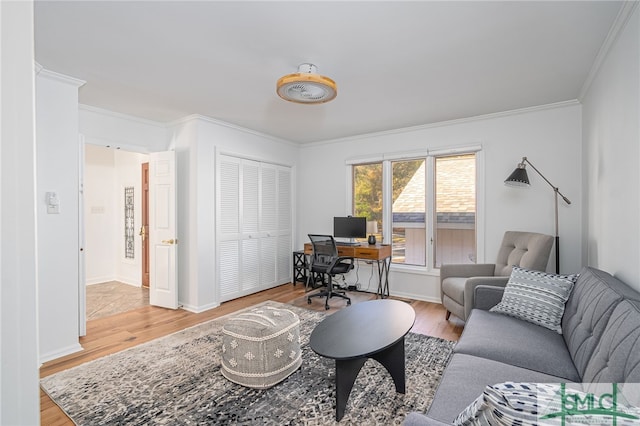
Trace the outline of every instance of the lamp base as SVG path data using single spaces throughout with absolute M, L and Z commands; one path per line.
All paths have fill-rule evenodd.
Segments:
M 376 239 L 375 235 L 369 235 L 368 240 L 369 245 L 375 245 L 376 243 Z

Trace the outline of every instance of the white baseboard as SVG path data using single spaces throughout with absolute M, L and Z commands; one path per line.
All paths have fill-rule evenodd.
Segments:
M 141 280 L 135 281 L 137 280 L 130 280 L 126 278 L 114 276 L 109 276 L 107 277 L 89 278 L 85 280 L 86 285 L 93 285 L 116 281 L 125 284 L 130 285 L 136 287 L 141 287 L 142 285 Z
M 92 285 L 104 283 L 106 282 L 117 281 L 117 278 L 114 276 L 103 276 L 105 277 L 100 277 L 86 278 L 85 280 L 85 284 L 88 285 Z
M 39 358 L 40 365 L 44 363 L 64 356 L 81 351 L 83 350 L 82 346 L 78 343 L 75 344 L 55 351 L 53 351 L 45 354 L 41 354 Z
M 187 304 L 179 303 L 183 309 L 193 313 L 200 313 L 216 308 L 220 306 L 220 303 L 213 303 L 202 306 L 195 306 Z
M 390 295 L 396 297 L 409 299 L 422 301 L 440 304 L 442 303 L 440 299 L 426 296 L 419 294 L 410 293 L 402 292 L 390 292 Z M 373 294 L 377 294 L 376 291 L 372 291 L 360 290 L 360 291 L 369 293 Z
M 405 298 L 433 303 L 440 304 L 442 303 L 440 299 L 412 293 L 396 292 L 390 292 L 391 295 L 397 297 Z
M 135 287 L 142 287 L 142 285 L 141 281 L 130 281 L 126 279 L 120 278 L 116 278 L 115 281 Z

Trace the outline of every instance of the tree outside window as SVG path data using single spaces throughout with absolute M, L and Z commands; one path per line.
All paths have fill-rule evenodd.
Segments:
M 373 221 L 377 222 L 377 234 L 375 234 L 378 241 L 382 241 L 383 227 L 382 217 L 383 213 L 382 177 L 383 173 L 382 168 L 382 162 L 374 163 L 358 165 L 353 166 L 353 203 L 354 207 L 353 211 L 353 215 L 359 217 L 366 217 L 368 222 Z

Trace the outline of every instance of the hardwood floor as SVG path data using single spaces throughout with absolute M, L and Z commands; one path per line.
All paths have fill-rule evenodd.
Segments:
M 307 304 L 303 285 L 286 284 L 272 289 L 223 303 L 220 307 L 197 314 L 182 310 L 172 310 L 149 306 L 113 316 L 92 320 L 87 323 L 87 335 L 79 340 L 84 350 L 46 363 L 40 368 L 40 376 L 44 377 L 81 364 L 181 330 L 188 327 L 219 317 L 264 301 L 271 300 L 294 305 L 299 307 L 324 311 L 324 303 L 317 299 L 311 305 Z M 402 299 L 410 303 L 416 311 L 416 319 L 412 332 L 453 340 L 457 340 L 462 332 L 462 324 L 458 319 L 445 320 L 445 311 L 441 304 Z M 46 426 L 73 425 L 73 423 L 55 403 L 41 390 L 41 424 Z M 375 294 L 360 292 L 348 292 L 353 304 L 375 298 Z M 329 313 L 345 308 L 346 304 L 337 298 L 331 302 Z

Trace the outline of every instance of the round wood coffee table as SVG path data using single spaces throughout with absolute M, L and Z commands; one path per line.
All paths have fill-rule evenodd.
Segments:
M 320 356 L 335 359 L 336 367 L 336 421 L 342 420 L 346 404 L 357 375 L 368 358 L 372 358 L 384 366 L 390 374 L 399 393 L 405 393 L 405 363 L 404 338 L 415 322 L 415 312 L 409 304 L 395 300 L 384 299 L 359 303 L 332 314 L 317 325 L 310 336 L 310 348 Z

